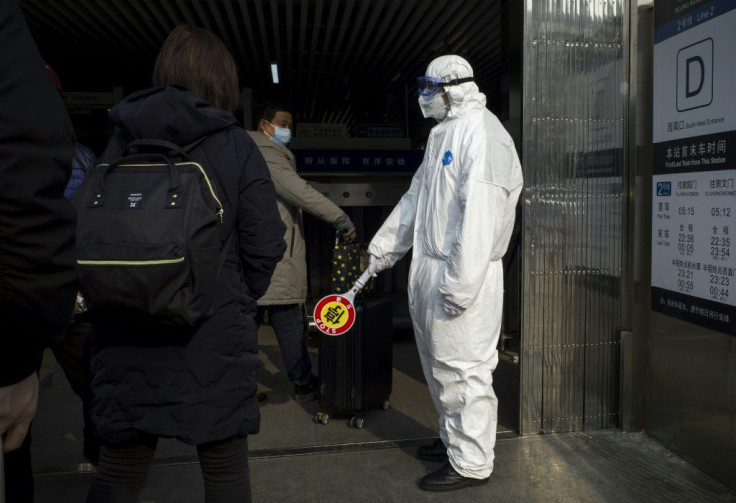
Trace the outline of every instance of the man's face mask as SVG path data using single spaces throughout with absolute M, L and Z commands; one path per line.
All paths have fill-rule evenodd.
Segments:
M 432 117 L 441 122 L 446 116 L 450 106 L 444 102 L 445 87 L 453 86 L 472 81 L 472 77 L 457 79 L 446 81 L 440 78 L 428 76 L 422 76 L 417 78 L 417 88 L 419 96 L 418 101 L 424 117 L 427 118 Z
M 285 146 L 289 145 L 291 138 L 291 130 L 288 128 L 284 128 L 278 127 L 267 121 L 266 122 L 274 128 L 274 134 L 271 138 L 275 141 Z
M 449 104 L 445 103 L 445 92 L 435 94 L 431 97 L 419 96 L 418 101 L 422 113 L 425 118 L 434 118 L 439 121 L 442 121 L 447 115 L 449 108 Z

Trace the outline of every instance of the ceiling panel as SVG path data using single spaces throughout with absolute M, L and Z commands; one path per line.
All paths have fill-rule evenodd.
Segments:
M 503 91 L 505 25 L 502 21 L 506 0 L 54 0 L 19 0 L 44 58 L 56 69 L 67 91 L 107 91 L 118 84 L 126 93 L 148 85 L 157 52 L 168 32 L 179 23 L 191 23 L 217 33 L 229 47 L 239 65 L 241 85 L 252 89 L 255 102 L 272 99 L 284 102 L 294 113 L 297 120 L 304 122 L 340 122 L 350 125 L 363 122 L 404 122 L 407 104 L 413 116 L 418 113 L 414 101 L 414 82 L 434 57 L 452 52 L 466 57 L 474 67 L 478 85 L 488 95 L 490 109 L 499 108 Z M 279 63 L 281 83 L 272 84 L 270 63 Z

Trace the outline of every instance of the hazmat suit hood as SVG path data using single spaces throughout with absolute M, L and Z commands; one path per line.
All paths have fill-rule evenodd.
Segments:
M 449 112 L 443 121 L 461 117 L 472 111 L 485 108 L 486 102 L 485 94 L 481 93 L 475 82 L 468 82 L 454 86 L 449 86 L 444 89 L 450 104 Z M 434 59 L 427 68 L 425 75 L 441 79 L 446 82 L 456 79 L 469 78 L 474 77 L 472 67 L 465 59 L 457 55 L 445 55 Z

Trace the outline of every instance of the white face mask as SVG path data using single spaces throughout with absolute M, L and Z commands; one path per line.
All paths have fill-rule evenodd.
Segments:
M 439 121 L 442 121 L 446 116 L 450 106 L 444 102 L 444 93 L 438 93 L 431 97 L 419 96 L 418 101 L 420 107 L 423 115 L 426 118 L 434 118 Z

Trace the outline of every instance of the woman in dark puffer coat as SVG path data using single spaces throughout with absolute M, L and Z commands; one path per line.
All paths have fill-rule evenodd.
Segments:
M 257 433 L 260 419 L 256 397 L 258 354 L 255 320 L 256 300 L 266 292 L 274 269 L 285 251 L 284 228 L 278 213 L 274 188 L 261 154 L 230 112 L 237 103 L 238 87 L 235 63 L 224 45 L 216 36 L 199 28 L 184 26 L 175 28 L 164 43 L 154 69 L 154 87 L 129 96 L 110 112 L 117 129 L 100 162 L 107 162 L 120 156 L 127 143 L 138 138 L 157 138 L 183 146 L 207 136 L 190 154 L 191 159 L 209 166 L 218 185 L 225 212 L 220 239 L 230 247 L 217 280 L 212 314 L 191 330 L 167 335 L 153 328 L 132 332 L 100 326 L 95 329 L 92 353 L 92 390 L 91 417 L 102 446 L 98 470 L 88 495 L 88 501 L 136 502 L 153 459 L 158 437 L 174 438 L 196 445 L 205 482 L 205 502 L 251 501 L 247 453 L 247 435 Z M 237 239 L 227 239 L 234 232 Z

